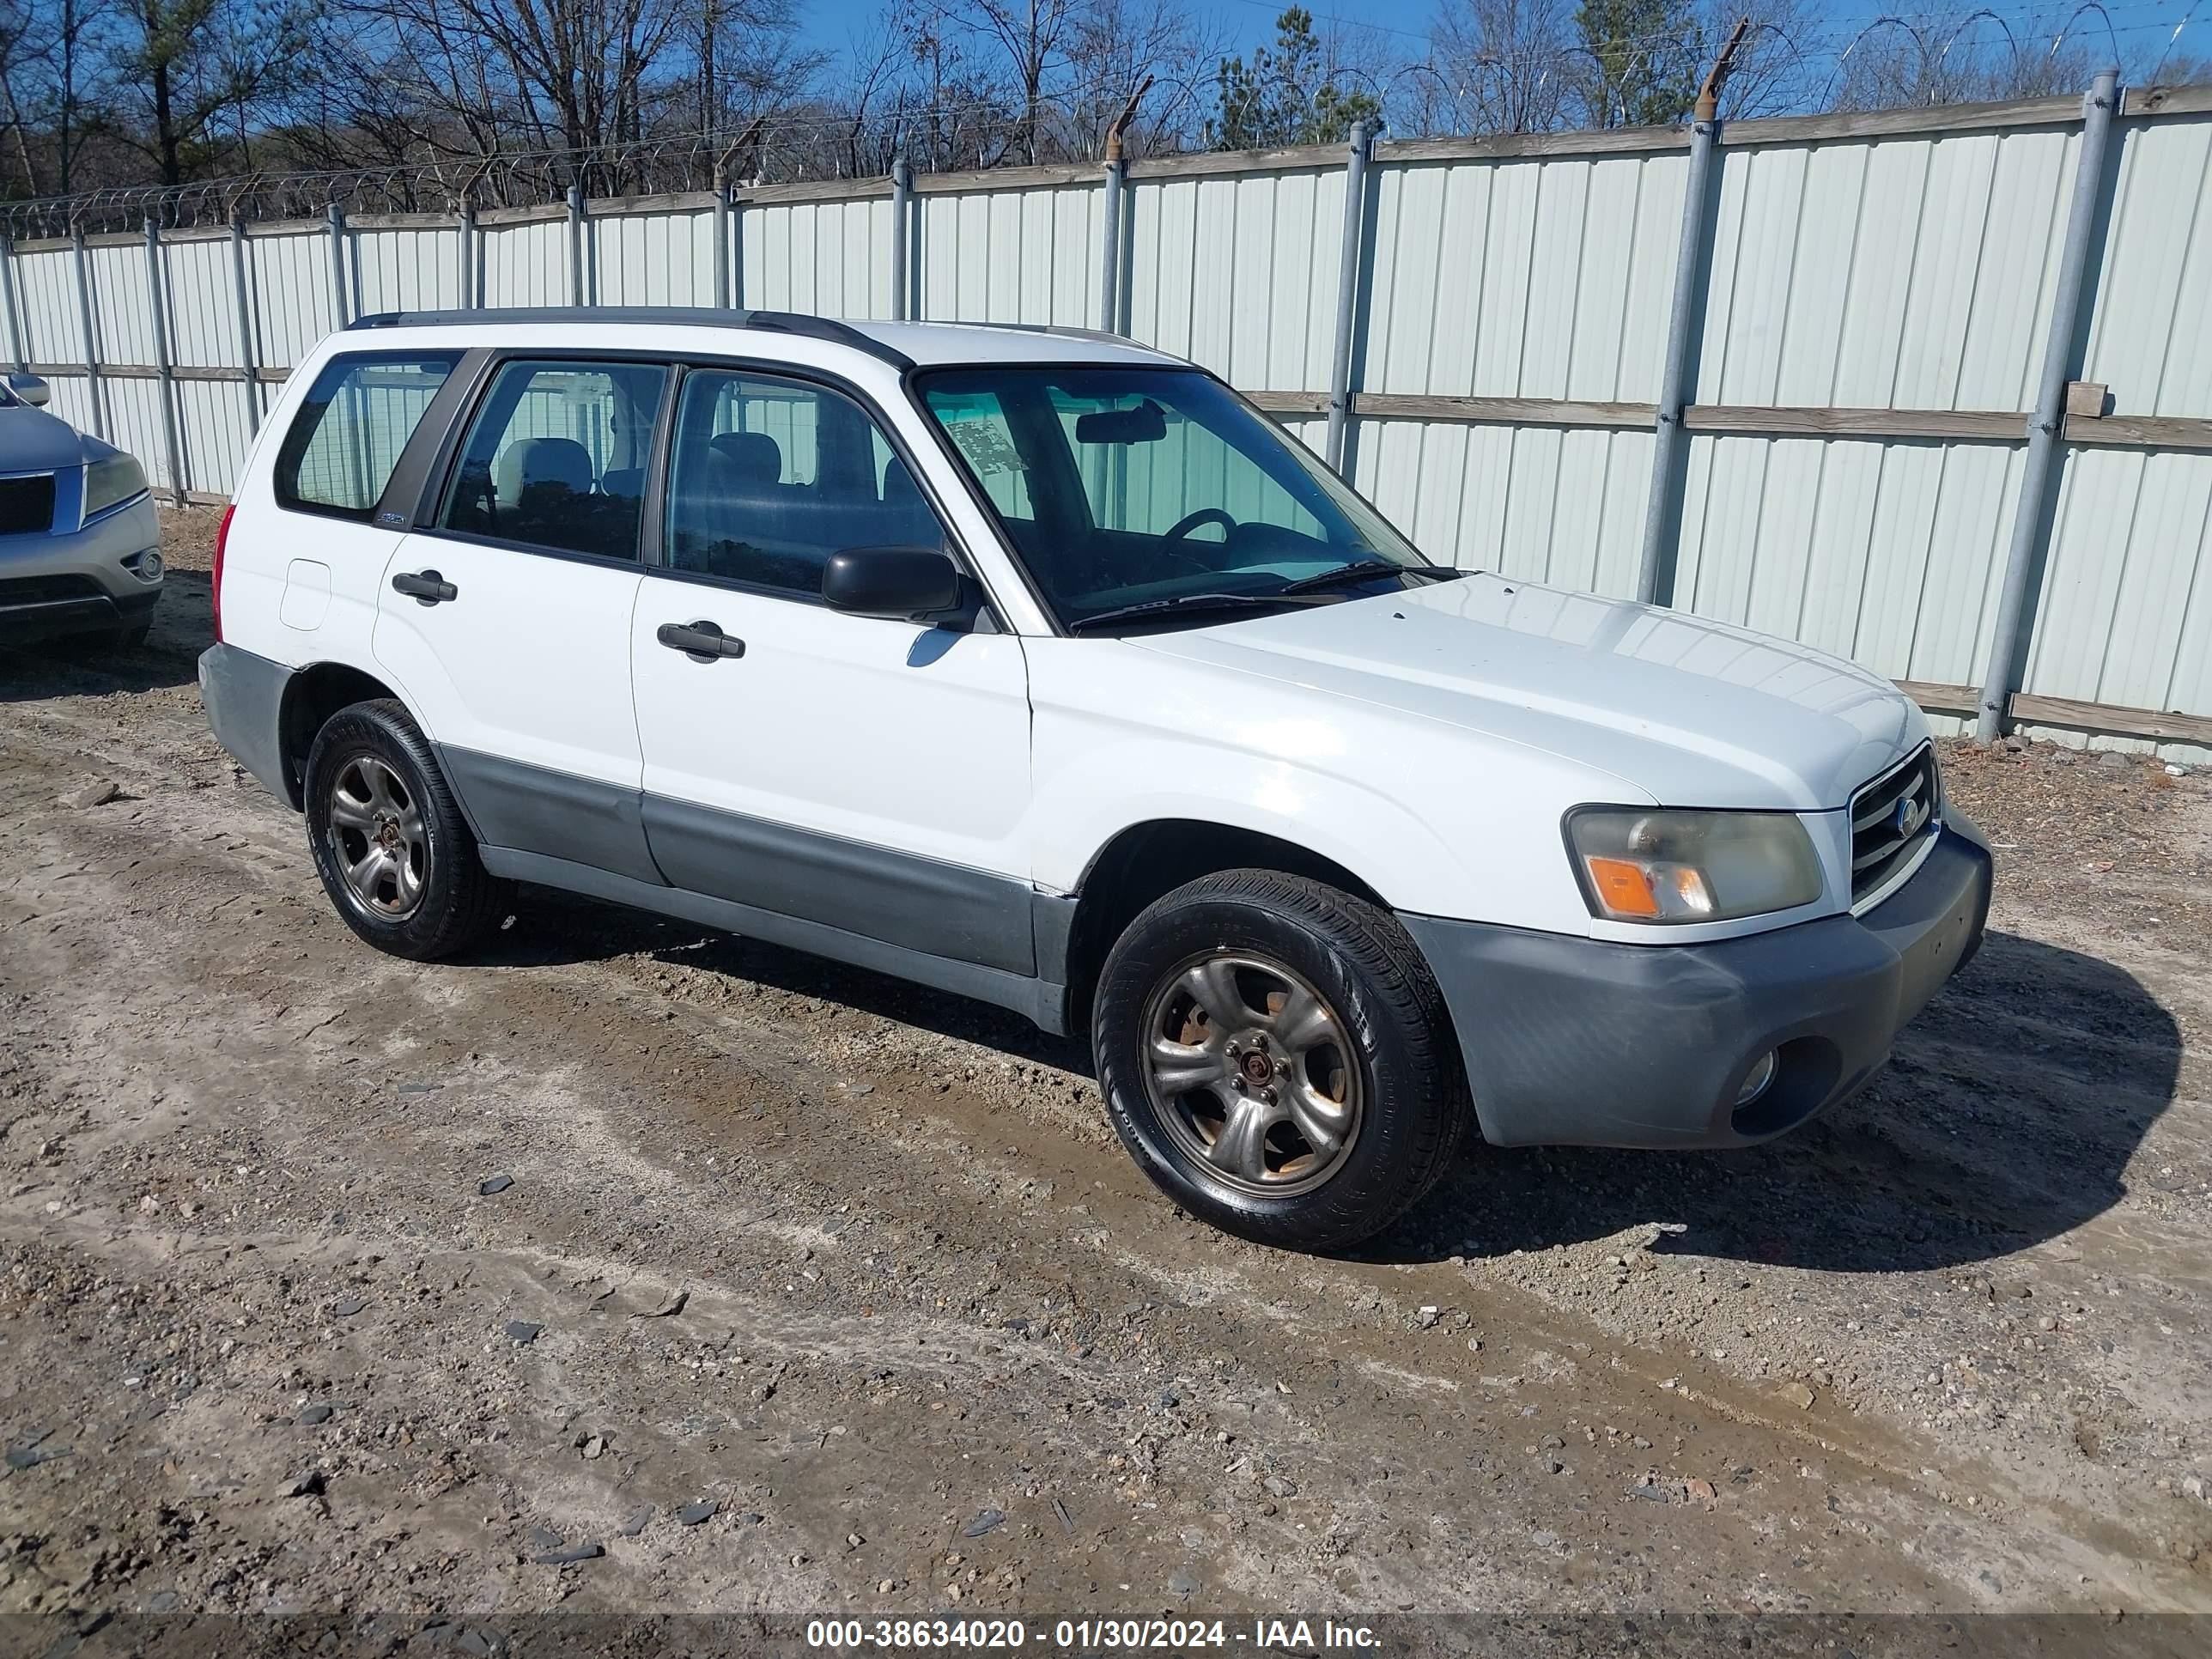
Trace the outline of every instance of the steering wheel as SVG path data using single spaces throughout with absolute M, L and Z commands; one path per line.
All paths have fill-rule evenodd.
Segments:
M 1183 517 L 1165 532 L 1164 539 L 1172 541 L 1183 539 L 1193 531 L 1209 522 L 1218 522 L 1225 534 L 1233 534 L 1237 527 L 1237 522 L 1231 514 L 1219 507 L 1207 507 L 1193 511 Z

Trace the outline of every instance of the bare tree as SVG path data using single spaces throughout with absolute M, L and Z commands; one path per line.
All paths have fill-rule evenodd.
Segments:
M 1201 15 L 1182 0 L 1092 0 L 1080 15 L 1067 49 L 1067 90 L 1054 126 L 1054 149 L 1068 159 L 1094 159 L 1103 154 L 1108 130 L 1139 88 L 1154 82 L 1124 135 L 1124 155 L 1135 158 L 1179 148 L 1190 140 L 1198 126 L 1200 89 L 1187 75 L 1190 65 L 1218 60 L 1227 40 L 1218 23 Z
M 1575 37 L 1569 0 L 1447 0 L 1433 25 L 1429 66 L 1416 80 L 1416 120 L 1426 130 L 1473 134 L 1550 131 L 1564 125 L 1571 89 L 1564 59 Z
M 84 184 L 82 167 L 87 153 L 100 141 L 112 53 L 112 18 L 103 0 L 0 0 L 0 118 L 27 193 L 66 192 Z
M 932 0 L 942 19 L 986 45 L 996 54 L 1022 116 L 1007 149 L 1033 164 L 1040 159 L 1046 82 L 1066 66 L 1068 49 L 1079 26 L 1078 0 Z
M 34 52 L 29 38 L 35 21 L 24 0 L 0 0 L 0 135 L 21 170 L 23 194 L 39 194 L 37 173 L 29 147 L 30 124 L 26 113 L 31 91 Z

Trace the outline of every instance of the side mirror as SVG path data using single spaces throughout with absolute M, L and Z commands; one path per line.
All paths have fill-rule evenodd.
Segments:
M 857 615 L 911 621 L 956 610 L 962 599 L 961 579 L 954 562 L 942 550 L 910 545 L 848 549 L 832 554 L 825 564 L 822 585 L 823 599 L 833 609 Z
M 27 373 L 10 373 L 7 377 L 9 390 L 25 404 L 33 407 L 45 407 L 50 403 L 51 391 L 48 382 L 38 375 Z

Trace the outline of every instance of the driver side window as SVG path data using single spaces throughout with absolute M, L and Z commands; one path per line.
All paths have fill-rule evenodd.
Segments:
M 819 598 L 824 567 L 833 552 L 862 547 L 944 545 L 944 528 L 904 463 L 860 405 L 836 391 L 805 382 L 729 371 L 699 369 L 687 374 L 679 397 L 667 490 L 666 558 L 669 567 L 798 597 Z

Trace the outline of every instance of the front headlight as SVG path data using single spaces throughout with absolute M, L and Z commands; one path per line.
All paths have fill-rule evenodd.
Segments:
M 83 518 L 87 520 L 148 492 L 145 473 L 138 462 L 130 454 L 119 452 L 88 463 L 84 489 Z
M 1808 834 L 1797 817 L 1785 813 L 1680 811 L 1597 806 L 1577 808 L 1566 817 L 1566 836 L 1586 901 L 1594 916 L 1616 921 L 1678 924 L 1724 921 L 1794 908 L 1816 901 L 1823 891 L 1820 865 Z

